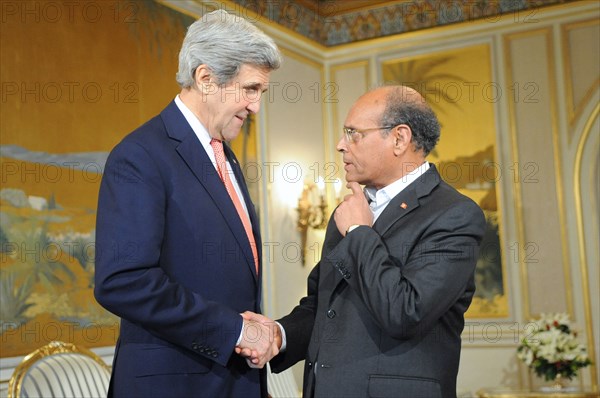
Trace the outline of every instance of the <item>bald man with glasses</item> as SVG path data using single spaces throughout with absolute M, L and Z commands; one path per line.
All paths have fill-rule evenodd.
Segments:
M 321 259 L 308 277 L 307 295 L 289 315 L 279 320 L 285 333 L 286 347 L 270 361 L 273 371 L 280 372 L 301 360 L 305 360 L 304 397 L 455 397 L 464 317 L 475 291 L 474 272 L 485 224 L 483 213 L 475 203 L 444 182 L 433 164 L 427 162 L 426 157 L 435 146 L 440 136 L 440 126 L 434 113 L 418 92 L 407 87 L 389 86 L 373 90 L 360 97 L 351 109 L 345 121 L 344 133 L 337 145 L 337 150 L 342 154 L 347 185 L 351 192 L 336 209 L 328 225 Z

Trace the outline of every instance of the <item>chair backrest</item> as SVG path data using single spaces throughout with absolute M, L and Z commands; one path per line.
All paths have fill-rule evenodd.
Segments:
M 271 372 L 269 364 L 269 368 L 267 369 L 268 391 L 269 395 L 274 398 L 289 398 L 300 397 L 301 395 L 293 375 L 291 368 L 277 374 Z
M 110 378 L 110 369 L 99 356 L 87 349 L 68 343 L 55 341 L 38 349 L 25 357 L 21 363 L 16 367 L 9 381 L 8 398 L 43 397 L 99 397 L 106 396 Z

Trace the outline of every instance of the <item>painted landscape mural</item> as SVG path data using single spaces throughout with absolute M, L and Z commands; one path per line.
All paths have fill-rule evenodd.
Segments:
M 179 93 L 175 79 L 178 52 L 187 27 L 194 19 L 152 1 L 109 1 L 66 4 L 54 1 L 49 9 L 37 1 L 13 2 L 13 6 L 31 11 L 24 18 L 20 12 L 4 15 L 0 37 L 2 97 L 0 112 L 1 143 L 0 158 L 0 357 L 21 356 L 55 339 L 90 347 L 114 345 L 118 336 L 118 319 L 98 305 L 93 296 L 97 197 L 105 161 L 110 150 L 129 132 L 161 111 Z M 31 15 L 37 9 L 41 11 L 39 16 Z

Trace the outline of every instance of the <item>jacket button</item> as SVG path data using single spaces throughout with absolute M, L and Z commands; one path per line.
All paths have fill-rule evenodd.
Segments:
M 335 317 L 336 316 L 336 312 L 332 309 L 329 309 L 327 312 L 327 317 L 331 319 Z

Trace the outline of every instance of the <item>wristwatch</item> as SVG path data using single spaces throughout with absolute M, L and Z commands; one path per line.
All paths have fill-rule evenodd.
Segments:
M 358 224 L 356 224 L 349 226 L 349 227 L 346 232 L 346 235 L 361 225 Z

